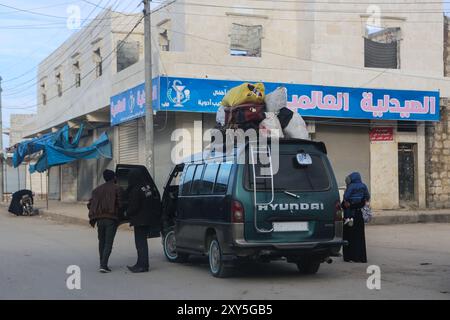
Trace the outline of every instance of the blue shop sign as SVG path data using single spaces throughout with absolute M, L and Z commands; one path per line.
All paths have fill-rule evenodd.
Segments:
M 113 126 L 135 119 L 140 118 L 145 116 L 145 88 L 144 83 L 110 98 L 111 113 L 111 125 Z M 159 105 L 159 77 L 154 79 L 153 80 L 153 104 L 155 107 Z
M 317 117 L 381 120 L 439 121 L 439 91 L 392 90 L 340 87 L 282 83 L 264 82 L 268 94 L 280 86 L 286 87 L 288 94 L 288 107 L 299 112 L 302 116 Z M 176 77 L 160 77 L 154 80 L 154 108 L 158 111 L 174 111 L 215 113 L 227 91 L 244 82 L 238 81 L 186 78 Z M 116 124 L 145 115 L 145 111 L 138 112 L 141 108 L 123 111 L 133 105 L 133 101 L 145 101 L 143 85 L 111 98 L 111 106 L 112 125 Z M 119 109 L 116 105 L 118 101 L 122 103 Z

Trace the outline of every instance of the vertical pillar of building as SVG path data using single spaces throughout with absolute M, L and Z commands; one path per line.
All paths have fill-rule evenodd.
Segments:
M 426 183 L 425 164 L 426 160 L 425 151 L 426 147 L 425 146 L 425 125 L 422 121 L 422 123 L 418 123 L 417 128 L 417 177 L 418 175 L 417 182 L 417 195 L 418 205 L 420 209 L 426 208 Z
M 371 204 L 374 209 L 394 209 L 399 207 L 399 201 L 398 166 L 398 149 L 395 134 L 392 141 L 376 141 L 370 142 L 370 178 L 371 200 Z M 394 126 L 393 122 L 385 125 L 388 126 Z

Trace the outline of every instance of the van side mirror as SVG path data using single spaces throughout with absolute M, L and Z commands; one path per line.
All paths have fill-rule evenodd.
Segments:
M 299 165 L 304 166 L 308 166 L 312 164 L 312 159 L 310 155 L 306 153 L 299 153 L 296 155 L 296 159 Z

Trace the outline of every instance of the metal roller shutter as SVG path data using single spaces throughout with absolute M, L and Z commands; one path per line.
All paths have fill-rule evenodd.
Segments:
M 345 188 L 345 177 L 355 171 L 359 172 L 363 178 L 363 182 L 370 188 L 370 149 L 369 128 L 362 125 L 352 124 L 356 121 L 341 121 L 341 125 L 323 124 L 316 124 L 316 132 L 314 140 L 319 141 L 323 141 L 326 145 L 328 152 L 328 156 L 332 164 L 337 181 L 339 187 Z
M 48 198 L 51 200 L 60 200 L 60 186 L 61 178 L 60 173 L 61 167 L 57 166 L 59 167 L 53 167 L 49 168 L 49 177 L 48 184 L 49 191 Z
M 138 141 L 138 124 L 137 120 L 133 120 L 119 126 L 119 162 L 122 164 L 139 164 Z

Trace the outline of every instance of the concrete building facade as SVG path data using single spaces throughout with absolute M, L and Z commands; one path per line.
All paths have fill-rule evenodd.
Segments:
M 298 2 L 211 1 L 198 0 L 194 3 L 183 1 L 167 1 L 152 13 L 154 75 L 206 79 L 274 82 L 377 89 L 439 91 L 441 98 L 450 96 L 449 78 L 443 72 L 448 64 L 443 40 L 448 32 L 443 14 L 443 3 L 404 4 L 402 0 L 373 6 L 370 1 L 362 1 L 358 4 L 327 4 L 322 1 Z M 145 125 L 142 117 L 110 127 L 110 98 L 144 83 L 143 40 L 143 24 L 139 25 L 117 51 L 119 45 L 141 16 L 104 11 L 98 19 L 70 39 L 40 64 L 38 76 L 39 87 L 37 116 L 21 129 L 26 137 L 54 130 L 67 123 L 76 128 L 82 120 L 90 124 L 84 141 L 89 142 L 105 130 L 113 141 L 114 160 L 81 161 L 49 171 L 54 197 L 67 201 L 86 200 L 87 190 L 100 183 L 101 170 L 119 163 L 144 163 Z M 369 120 L 306 117 L 312 139 L 325 141 L 340 186 L 344 186 L 345 176 L 353 171 L 360 171 L 370 188 L 373 208 L 393 209 L 405 206 L 425 208 L 441 197 L 431 193 L 430 170 L 439 170 L 426 165 L 431 149 L 430 145 L 431 127 L 439 127 L 441 122 Z M 211 113 L 190 113 L 161 111 L 155 115 L 155 150 L 156 182 L 161 188 L 172 165 L 168 160 L 175 142 L 171 140 L 171 133 L 178 128 L 183 128 L 194 134 L 194 121 L 201 122 L 200 133 L 215 125 L 215 115 Z M 366 67 L 368 33 L 399 29 L 395 54 L 399 62 L 396 68 L 380 67 Z M 370 141 L 370 130 L 379 127 L 392 128 L 392 141 Z M 446 102 L 443 98 L 440 109 L 443 118 Z M 410 181 L 405 185 L 402 174 L 406 174 Z M 375 43 L 375 51 L 383 46 Z M 99 61 L 103 70 L 99 76 Z M 404 169 L 404 160 L 409 164 Z

